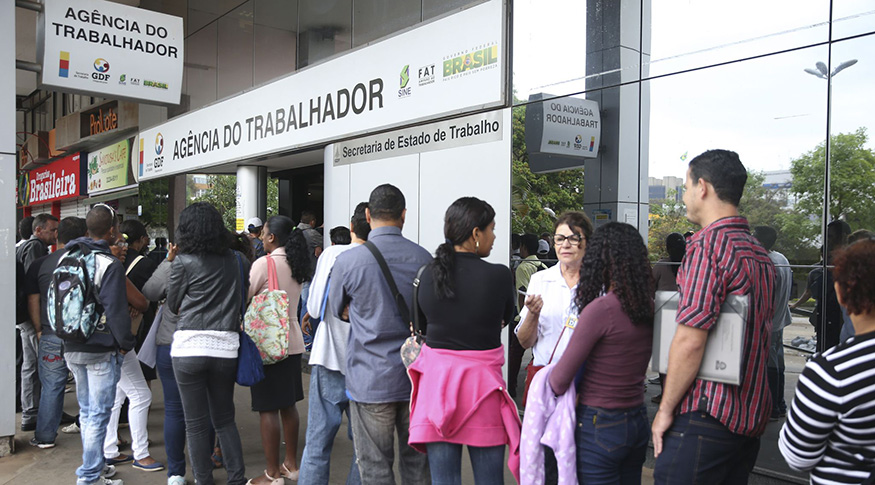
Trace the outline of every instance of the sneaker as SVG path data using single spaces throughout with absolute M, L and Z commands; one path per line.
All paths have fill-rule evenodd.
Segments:
M 177 475 L 175 475 L 168 478 L 167 485 L 186 485 L 185 477 Z
M 26 432 L 28 432 L 35 431 L 36 427 L 36 422 L 34 421 L 32 422 L 24 423 L 23 421 L 21 424 L 21 431 Z
M 105 466 L 101 475 L 104 478 L 110 478 L 116 475 L 116 470 L 115 466 L 111 465 L 105 465 Z
M 55 443 L 53 442 L 46 442 L 38 441 L 34 436 L 29 442 L 30 445 L 41 449 L 49 449 L 55 447 Z
M 66 434 L 75 434 L 80 433 L 81 429 L 80 428 L 76 423 L 73 423 L 69 425 L 62 428 L 61 429 L 62 432 Z
M 100 477 L 96 483 L 96 484 L 101 485 L 122 485 L 124 484 L 123 480 L 119 479 L 113 479 L 102 477 L 101 478 Z

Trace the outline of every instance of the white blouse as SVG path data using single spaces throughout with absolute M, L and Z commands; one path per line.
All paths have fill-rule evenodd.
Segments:
M 573 302 L 577 289 L 577 285 L 569 288 L 560 271 L 560 263 L 547 269 L 533 274 L 528 287 L 527 295 L 542 295 L 543 305 L 538 321 L 537 340 L 533 348 L 534 365 L 544 365 L 557 362 L 564 352 L 567 346 L 578 320 L 579 312 Z M 520 322 L 515 329 L 517 333 L 528 313 L 528 308 L 524 306 L 520 314 Z

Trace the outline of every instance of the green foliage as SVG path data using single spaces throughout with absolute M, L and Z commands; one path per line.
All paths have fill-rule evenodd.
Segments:
M 861 228 L 870 229 L 875 228 L 875 199 L 872 194 L 875 183 L 875 151 L 865 148 L 868 138 L 866 128 L 862 127 L 853 133 L 841 133 L 831 137 L 831 158 L 830 165 L 831 175 L 829 208 L 832 219 L 844 219 L 854 231 Z M 823 211 L 825 144 L 821 142 L 812 150 L 792 161 L 791 170 L 793 177 L 793 192 L 799 198 L 796 206 L 798 211 L 819 219 Z
M 686 209 L 682 201 L 676 200 L 677 190 L 670 190 L 666 194 L 667 198 L 663 200 L 650 200 L 650 208 L 648 242 L 648 248 L 649 256 L 652 262 L 668 256 L 665 250 L 665 239 L 671 233 L 676 232 L 682 234 L 697 228 L 686 219 Z
M 226 226 L 232 230 L 236 229 L 236 175 L 211 175 L 207 178 L 209 187 L 202 196 L 191 198 L 192 202 L 207 202 L 215 206 L 222 216 Z M 267 217 L 278 214 L 278 179 L 268 178 L 267 197 Z
M 533 174 L 529 168 L 525 140 L 525 106 L 513 107 L 512 120 L 512 229 L 515 234 L 528 233 L 539 234 L 543 232 L 552 232 L 555 219 L 544 210 L 545 207 L 551 209 L 557 216 L 568 210 L 583 210 L 583 198 L 584 176 L 582 168 L 543 174 Z
M 142 223 L 148 227 L 158 227 L 167 225 L 168 215 L 169 178 L 159 179 L 141 182 L 138 189 L 138 195 L 139 203 L 142 207 L 142 216 L 139 218 Z

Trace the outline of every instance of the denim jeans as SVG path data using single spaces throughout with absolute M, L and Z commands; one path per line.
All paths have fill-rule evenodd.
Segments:
M 167 457 L 167 476 L 185 476 L 186 470 L 186 465 L 184 452 L 186 428 L 181 398 L 174 373 L 170 353 L 170 345 L 157 346 L 156 369 L 162 385 L 164 400 L 164 422 L 163 427 L 166 453 Z
M 311 282 L 307 281 L 302 284 L 302 289 L 298 312 L 298 319 L 299 325 L 303 320 L 304 314 L 308 312 L 307 301 L 309 297 L 309 290 Z M 313 340 L 313 336 L 315 335 L 316 326 L 312 326 L 311 331 L 309 335 L 303 334 L 304 344 L 311 344 Z
M 345 376 L 338 371 L 333 371 L 319 365 L 312 365 L 309 390 L 308 417 L 306 436 L 306 445 L 303 452 L 298 483 L 300 485 L 327 485 L 329 481 L 330 460 L 334 439 L 342 423 L 342 416 L 345 411 L 349 416 L 349 400 L 345 392 Z M 354 452 L 352 462 L 346 481 L 347 485 L 357 485 L 361 483 L 360 473 Z M 352 439 L 351 427 L 348 435 Z
M 418 452 L 408 445 L 409 415 L 409 401 L 371 404 L 351 401 L 350 406 L 355 451 L 358 459 L 361 480 L 363 484 L 395 485 L 393 469 L 395 450 L 394 436 L 397 432 L 399 442 L 401 482 L 406 485 L 430 484 L 430 476 L 427 456 Z
M 19 325 L 20 331 L 20 339 L 22 347 L 21 387 L 21 392 L 20 396 L 22 409 L 21 424 L 36 423 L 40 398 L 40 381 L 38 375 L 38 341 L 35 330 L 31 322 L 27 321 Z
M 115 458 L 120 455 L 118 444 L 118 426 L 122 405 L 127 397 L 130 401 L 128 412 L 128 419 L 132 440 L 131 444 L 134 460 L 140 460 L 150 456 L 148 445 L 148 433 L 147 428 L 149 407 L 152 401 L 152 394 L 145 380 L 136 352 L 132 349 L 124 357 L 115 399 L 104 443 L 104 455 L 106 459 Z
M 77 364 L 67 361 L 68 368 L 73 372 L 76 383 L 77 397 L 80 409 L 80 423 L 83 452 L 82 457 L 83 463 L 76 471 L 79 484 L 91 484 L 96 482 L 104 468 L 103 444 L 116 392 L 116 387 L 119 380 L 123 358 L 119 352 L 108 353 L 105 361 L 89 364 Z
M 41 391 L 37 421 L 37 426 L 34 437 L 40 442 L 51 443 L 55 441 L 63 412 L 64 396 L 68 373 L 66 362 L 63 356 L 63 341 L 54 334 L 46 334 L 39 340 L 39 347 L 38 372 L 41 385 Z
M 434 442 L 426 445 L 432 485 L 461 485 L 461 466 L 463 445 L 459 444 L 443 442 Z M 503 476 L 504 468 L 505 446 L 483 447 L 476 447 L 468 445 L 468 449 L 473 469 L 475 485 L 501 485 L 505 482 Z
M 732 433 L 716 419 L 702 412 L 691 412 L 676 416 L 673 424 L 663 437 L 663 453 L 657 458 L 654 473 L 655 484 L 679 484 L 702 483 L 746 484 L 750 473 L 754 467 L 760 446 L 760 439 Z
M 576 411 L 576 422 L 575 439 L 577 450 L 577 470 L 578 482 L 582 484 L 640 484 L 642 468 L 645 460 L 647 446 L 650 436 L 650 426 L 645 406 L 626 409 L 605 409 L 579 404 Z
M 172 364 L 180 394 L 185 415 L 186 435 L 194 476 L 199 485 L 211 485 L 215 483 L 212 476 L 213 465 L 211 459 L 213 444 L 210 438 L 210 419 L 218 436 L 228 477 L 228 485 L 237 485 L 246 483 L 241 441 L 235 421 L 235 409 L 233 398 L 238 360 L 212 357 L 172 357 Z
M 767 373 L 769 388 L 772 399 L 772 415 L 782 414 L 787 412 L 787 406 L 784 398 L 785 386 L 785 367 L 783 343 L 783 328 L 772 333 L 767 368 Z

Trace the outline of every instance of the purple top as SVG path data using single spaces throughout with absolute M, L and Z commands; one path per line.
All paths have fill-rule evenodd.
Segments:
M 583 379 L 578 390 L 581 404 L 610 409 L 620 409 L 640 406 L 643 402 L 644 386 L 643 382 L 652 350 L 653 326 L 645 324 L 635 325 L 623 311 L 619 298 L 611 292 L 590 302 L 582 311 L 567 348 L 550 376 L 550 385 L 557 395 L 563 394 L 573 380 L 580 366 L 586 363 Z

